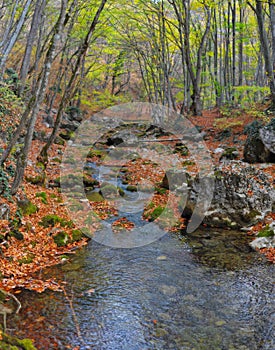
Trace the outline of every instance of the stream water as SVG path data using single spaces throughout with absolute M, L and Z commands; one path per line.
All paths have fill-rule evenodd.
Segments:
M 26 291 L 21 294 L 22 310 L 19 315 L 8 319 L 8 327 L 16 328 L 16 336 L 33 338 L 38 350 L 63 349 L 128 350 L 170 349 L 195 350 L 245 350 L 274 349 L 274 268 L 255 252 L 249 248 L 247 234 L 238 232 L 215 230 L 209 231 L 205 229 L 186 235 L 167 234 L 154 242 L 141 247 L 129 249 L 113 248 L 91 241 L 86 248 L 76 253 L 69 262 L 43 272 L 45 278 L 54 276 L 66 282 L 67 297 L 62 293 L 45 292 L 41 294 Z M 134 211 L 129 219 L 138 221 L 138 214 Z
M 81 349 L 115 350 L 176 349 L 234 349 L 239 350 L 274 349 L 274 283 L 272 266 L 260 261 L 257 254 L 248 250 L 245 236 L 239 238 L 239 233 L 218 232 L 212 233 L 210 239 L 207 231 L 198 232 L 187 240 L 182 240 L 175 236 L 167 235 L 156 242 L 140 248 L 130 249 L 115 249 L 92 242 L 72 259 L 71 263 L 56 267 L 46 272 L 45 277 L 54 275 L 67 282 L 66 289 L 73 305 L 60 293 L 47 292 L 40 295 L 26 291 L 21 297 L 23 304 L 23 310 L 16 318 L 8 321 L 19 330 L 17 335 L 33 337 L 39 350 L 65 349 L 68 344 L 77 346 Z M 78 337 L 77 326 L 80 331 L 82 340 Z

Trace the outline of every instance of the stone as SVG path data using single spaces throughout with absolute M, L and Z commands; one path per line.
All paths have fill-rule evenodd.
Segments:
M 247 126 L 245 131 L 248 135 L 244 146 L 244 160 L 249 163 L 261 163 L 270 162 L 275 163 L 275 155 L 274 151 L 275 145 L 275 118 L 270 123 L 265 126 L 260 122 L 256 121 L 253 122 Z
M 166 261 L 167 260 L 167 256 L 163 255 L 159 256 L 157 258 L 158 261 Z
M 275 118 L 273 118 L 270 123 L 265 126 L 259 130 L 260 136 L 261 139 L 267 149 L 271 152 L 271 157 L 273 154 L 273 162 L 275 162 Z
M 10 209 L 9 205 L 5 203 L 1 204 L 0 205 L 0 220 L 7 220 L 9 219 Z
M 183 217 L 190 217 L 196 207 L 198 198 L 203 198 L 207 203 L 207 199 L 213 197 L 210 207 L 204 210 L 204 217 L 203 222 L 209 226 L 239 229 L 244 227 L 248 227 L 254 224 L 264 217 L 267 213 L 272 212 L 272 208 L 275 201 L 275 192 L 270 180 L 264 173 L 252 166 L 248 166 L 239 161 L 232 161 L 225 167 L 222 166 L 217 168 L 213 176 L 215 181 L 214 189 L 212 191 L 210 185 L 211 179 L 211 175 L 200 178 L 200 177 L 191 178 L 188 182 L 189 187 L 187 195 L 187 202 L 183 212 Z
M 275 238 L 274 236 L 272 237 L 259 237 L 253 240 L 250 244 L 251 247 L 256 250 L 256 249 L 269 248 L 275 248 Z

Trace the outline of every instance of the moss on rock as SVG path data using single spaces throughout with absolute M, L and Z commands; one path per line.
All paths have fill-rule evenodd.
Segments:
M 87 199 L 91 202 L 100 202 L 104 201 L 104 199 L 102 195 L 98 192 L 93 192 L 89 193 L 86 195 Z
M 18 206 L 20 209 L 22 214 L 25 215 L 30 215 L 36 213 L 38 210 L 37 206 L 33 204 L 30 200 L 26 199 L 25 200 L 21 200 L 17 202 Z
M 21 340 L 15 337 L 14 337 L 2 332 L 0 328 L 0 339 L 1 337 L 0 344 L 0 349 L 3 350 L 37 350 L 37 349 L 33 344 L 32 340 L 28 339 L 23 339 Z
M 44 216 L 40 222 L 38 223 L 42 226 L 45 227 L 49 227 L 54 226 L 58 223 L 60 223 L 60 226 L 63 227 L 72 227 L 73 225 L 72 221 L 69 221 L 62 218 L 57 215 L 53 214 L 49 214 L 49 215 Z
M 53 237 L 54 241 L 58 247 L 61 247 L 67 245 L 69 242 L 69 236 L 66 232 L 62 231 L 59 232 Z

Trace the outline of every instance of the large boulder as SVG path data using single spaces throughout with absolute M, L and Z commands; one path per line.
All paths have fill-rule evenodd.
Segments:
M 248 125 L 246 129 L 247 137 L 244 148 L 244 160 L 249 163 L 256 163 L 275 162 L 275 119 L 271 119 L 273 120 L 269 123 L 265 127 L 261 122 L 255 121 Z
M 273 206 L 275 202 L 275 192 L 270 180 L 264 173 L 252 166 L 248 166 L 238 161 L 233 161 L 225 166 L 217 169 L 214 174 L 215 186 L 214 186 L 212 203 L 205 213 L 203 222 L 209 226 L 218 227 L 239 228 L 251 226 L 264 217 L 267 213 L 272 211 Z M 209 192 L 209 183 L 211 176 L 201 178 L 197 176 L 188 180 L 189 189 L 187 193 L 187 203 L 183 212 L 183 216 L 190 217 L 196 207 L 198 198 L 208 198 L 213 194 Z
M 261 140 L 271 153 L 271 157 L 273 157 L 273 162 L 275 162 L 275 118 L 273 118 L 269 124 L 260 129 L 259 133 L 260 133 Z

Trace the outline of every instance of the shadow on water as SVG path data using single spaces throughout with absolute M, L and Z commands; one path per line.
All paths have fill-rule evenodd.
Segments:
M 19 315 L 9 321 L 9 326 L 18 329 L 17 335 L 33 337 L 39 350 L 67 349 L 69 345 L 80 349 L 113 350 L 182 349 L 234 350 L 274 349 L 274 320 L 273 267 L 260 259 L 259 255 L 249 249 L 247 237 L 239 232 L 203 230 L 186 237 L 167 235 L 152 244 L 140 248 L 130 249 L 116 249 L 104 246 L 92 241 L 68 263 L 51 269 L 45 272 L 45 278 L 55 276 L 60 280 L 66 281 L 65 287 L 73 306 L 73 312 L 68 299 L 61 293 L 44 292 L 40 295 L 30 292 L 21 293 L 23 309 Z

